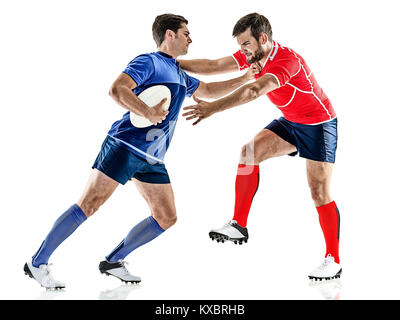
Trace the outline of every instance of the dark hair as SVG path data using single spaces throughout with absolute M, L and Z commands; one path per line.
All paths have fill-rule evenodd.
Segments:
M 152 28 L 153 38 L 158 46 L 160 46 L 164 40 L 165 34 L 168 29 L 176 33 L 178 29 L 182 27 L 182 23 L 188 24 L 188 22 L 183 16 L 171 14 L 164 14 L 157 16 L 153 24 Z
M 272 42 L 272 29 L 268 19 L 264 16 L 257 13 L 252 13 L 245 16 L 238 20 L 234 27 L 233 32 L 233 37 L 237 37 L 240 34 L 244 32 L 250 27 L 252 36 L 258 41 L 261 34 L 263 31 L 268 36 L 268 40 Z

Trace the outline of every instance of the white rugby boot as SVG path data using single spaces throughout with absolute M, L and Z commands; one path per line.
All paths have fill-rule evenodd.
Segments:
M 224 243 L 227 240 L 234 242 L 236 244 L 242 244 L 243 242 L 247 243 L 249 237 L 247 227 L 242 227 L 234 220 L 232 220 L 227 223 L 221 228 L 211 230 L 209 233 L 210 238 L 213 240 Z
M 107 275 L 111 275 L 117 278 L 126 283 L 137 283 L 141 282 L 141 278 L 137 276 L 135 276 L 129 273 L 129 272 L 125 266 L 127 263 L 126 261 L 120 260 L 116 262 L 109 262 L 106 260 L 102 261 L 101 261 L 99 265 L 99 269 L 101 273 Z
M 329 254 L 328 255 L 324 260 L 322 264 L 311 272 L 308 277 L 312 280 L 318 281 L 336 279 L 341 277 L 342 271 L 340 264 L 336 263 L 334 257 Z
M 61 282 L 55 280 L 51 274 L 50 270 L 49 265 L 43 264 L 38 267 L 34 267 L 32 263 L 32 260 L 31 260 L 24 264 L 24 270 L 25 274 L 34 279 L 43 287 L 44 287 L 49 290 L 54 290 L 61 289 L 65 288 L 65 284 Z

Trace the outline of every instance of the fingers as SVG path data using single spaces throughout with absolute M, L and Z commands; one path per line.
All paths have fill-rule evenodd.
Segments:
M 198 112 L 197 114 L 196 111 L 192 111 L 188 112 L 181 115 L 185 117 L 192 116 L 198 116 Z
M 196 106 L 190 106 L 182 108 L 185 110 L 192 110 L 185 113 L 183 113 L 182 116 L 187 116 L 192 114 L 196 114 L 197 110 L 198 112 L 198 107 Z
M 191 105 L 193 106 L 188 106 L 181 108 L 184 110 L 192 110 L 197 109 L 197 105 Z
M 186 118 L 186 120 L 190 120 L 194 119 L 198 117 L 197 115 L 193 115 L 191 116 Z
M 194 110 L 192 111 L 190 111 L 182 114 L 182 116 L 187 117 L 185 116 L 189 116 L 193 114 L 196 114 L 196 111 Z
M 163 98 L 159 103 L 160 104 L 164 104 L 167 100 L 167 98 Z
M 193 105 L 184 107 L 181 109 L 185 110 L 189 110 L 181 115 L 187 118 L 185 120 L 189 120 L 198 119 L 191 125 L 195 125 L 199 123 L 205 117 L 204 112 L 204 101 L 200 100 L 197 96 L 193 95 L 193 98 L 197 105 Z
M 198 116 L 199 115 L 193 115 L 191 116 L 186 118 L 186 120 L 190 120 L 194 119 L 198 118 L 197 119 L 192 125 L 195 125 L 199 123 L 203 118 Z
M 257 73 L 261 72 L 262 68 L 260 64 L 258 62 L 254 62 L 256 63 L 251 64 L 250 68 L 252 72 Z
M 153 125 L 156 125 L 163 122 L 166 118 L 169 113 L 169 110 L 164 110 L 158 111 L 153 109 L 155 109 L 155 107 L 150 109 L 152 109 L 152 114 L 151 118 L 150 122 L 151 121 Z
M 161 120 L 158 122 L 160 123 L 165 120 L 167 115 L 168 115 L 169 111 L 163 111 L 161 115 Z
M 154 107 L 158 108 L 162 108 L 162 107 L 167 100 L 167 98 L 163 98 L 159 103 L 154 106 Z
M 167 111 L 163 111 L 162 115 L 162 119 L 158 122 L 160 123 L 165 120 L 169 112 L 168 109 Z
M 200 118 L 191 125 L 195 125 L 199 123 L 202 119 Z
M 193 109 L 192 110 L 182 114 L 182 116 L 186 117 L 185 119 L 187 120 L 198 119 L 193 125 L 196 123 L 198 123 L 200 118 L 200 114 L 199 114 L 197 109 L 196 108 L 192 108 L 188 107 L 188 109 L 189 109 Z

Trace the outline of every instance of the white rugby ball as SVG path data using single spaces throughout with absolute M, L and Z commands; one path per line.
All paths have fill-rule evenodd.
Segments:
M 171 93 L 168 87 L 163 85 L 156 85 L 146 89 L 138 95 L 138 98 L 145 103 L 148 107 L 152 107 L 159 103 L 159 102 L 165 98 L 167 99 L 163 106 L 163 110 L 168 110 L 170 104 L 171 98 Z M 133 126 L 140 128 L 148 127 L 154 125 L 146 118 L 138 115 L 130 111 L 130 120 Z

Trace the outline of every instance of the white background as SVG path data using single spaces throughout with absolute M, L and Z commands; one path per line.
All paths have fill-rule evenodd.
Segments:
M 399 164 L 398 101 L 399 49 L 396 1 L 202 1 L 194 3 L 187 1 L 37 1 L 1 2 L 0 9 L 1 49 L 0 69 L 1 145 L 0 299 L 95 299 L 108 298 L 147 299 L 399 299 L 399 219 L 398 198 Z M 165 160 L 175 193 L 179 222 L 157 239 L 128 256 L 130 270 L 144 278 L 140 286 L 122 286 L 118 280 L 104 277 L 97 270 L 98 263 L 112 250 L 135 224 L 151 213 L 131 182 L 119 188 L 105 205 L 58 248 L 51 259 L 55 276 L 67 284 L 66 292 L 48 293 L 23 274 L 22 266 L 36 251 L 55 220 L 80 197 L 91 170 L 91 166 L 112 123 L 120 118 L 125 111 L 108 96 L 108 88 L 130 60 L 139 54 L 156 50 L 151 33 L 151 26 L 156 15 L 168 12 L 185 15 L 193 41 L 186 58 L 217 58 L 229 55 L 239 49 L 231 34 L 232 28 L 240 17 L 255 11 L 267 16 L 272 24 L 275 40 L 294 49 L 305 58 L 320 84 L 332 101 L 338 115 L 339 141 L 331 192 L 341 211 L 341 255 L 343 274 L 341 281 L 312 287 L 308 284 L 307 273 L 322 261 L 325 246 L 316 211 L 311 200 L 306 180 L 304 159 L 287 157 L 270 160 L 262 164 L 260 185 L 252 206 L 248 225 L 250 233 L 249 244 L 239 247 L 231 243 L 217 244 L 208 238 L 208 229 L 220 226 L 232 217 L 234 201 L 234 183 L 240 148 L 273 119 L 281 115 L 265 96 L 247 105 L 217 114 L 194 127 L 181 116 Z M 198 76 L 203 81 L 226 79 L 237 74 L 214 77 Z M 183 106 L 192 104 L 194 100 L 186 100 Z

